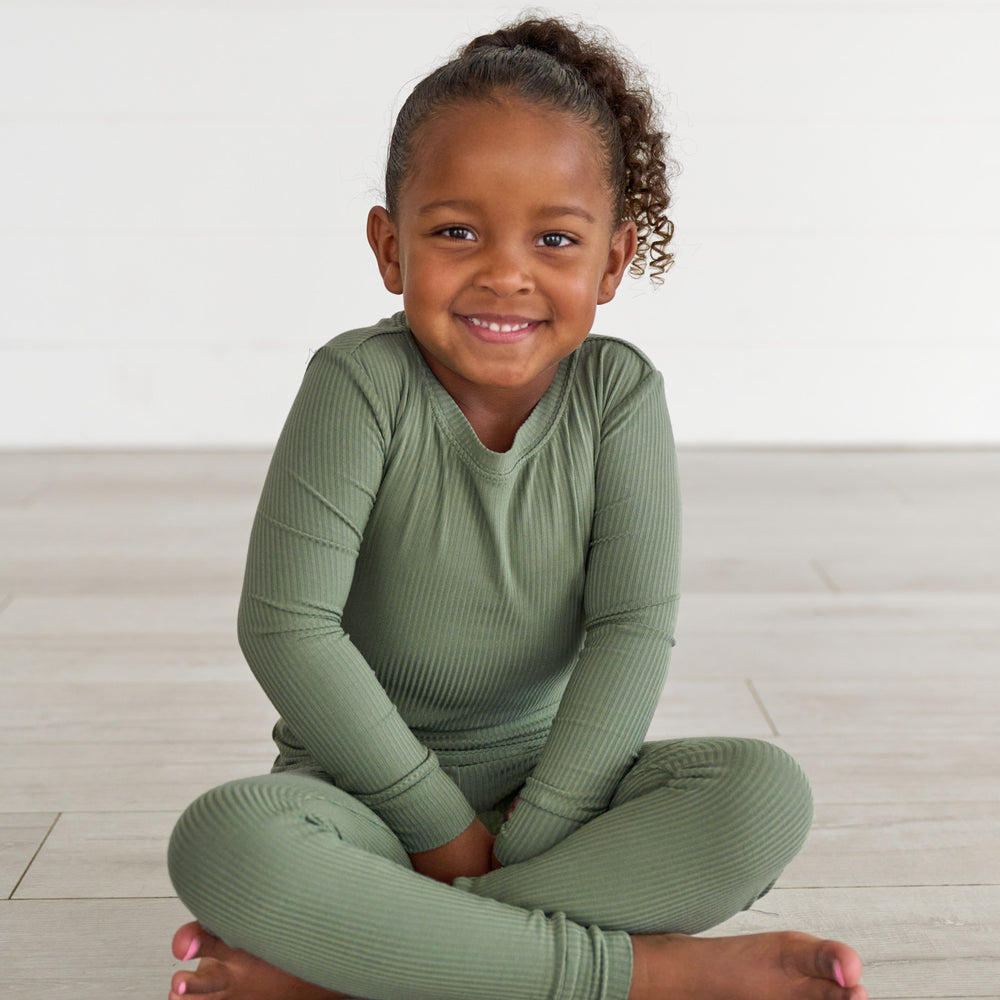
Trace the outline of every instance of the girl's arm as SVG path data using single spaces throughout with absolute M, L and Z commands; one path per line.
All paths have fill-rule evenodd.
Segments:
M 651 371 L 608 414 L 603 423 L 595 476 L 595 507 L 584 596 L 585 642 L 539 762 L 520 794 L 520 800 L 495 842 L 496 857 L 505 865 L 528 859 L 551 847 L 606 808 L 644 740 L 666 676 L 677 614 L 680 547 L 680 507 L 675 455 L 660 375 Z
M 290 729 L 335 783 L 380 815 L 412 854 L 449 843 L 473 825 L 474 811 L 453 781 L 440 769 L 436 757 L 414 737 L 369 666 L 345 632 L 341 620 L 364 531 L 379 488 L 386 447 L 392 433 L 392 417 L 363 366 L 344 348 L 324 348 L 312 359 L 273 456 L 252 531 L 238 622 L 239 641 L 256 678 Z

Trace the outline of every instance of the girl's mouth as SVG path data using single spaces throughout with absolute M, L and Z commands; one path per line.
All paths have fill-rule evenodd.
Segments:
M 540 321 L 515 316 L 510 317 L 473 316 L 460 315 L 461 319 L 479 339 L 494 343 L 509 343 L 522 339 L 527 336 L 539 325 Z

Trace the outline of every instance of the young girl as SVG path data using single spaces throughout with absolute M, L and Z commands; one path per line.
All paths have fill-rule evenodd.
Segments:
M 181 816 L 171 841 L 168 864 L 178 894 L 199 920 L 177 931 L 173 954 L 199 968 L 174 974 L 171 995 L 224 1000 L 315 1000 L 342 995 L 435 1000 L 643 1000 L 655 998 L 863 1000 L 860 959 L 848 946 L 791 932 L 715 939 L 691 937 L 747 907 L 767 891 L 805 839 L 812 811 L 808 786 L 795 763 L 768 743 L 726 738 L 642 743 L 664 680 L 678 603 L 679 497 L 661 378 L 638 351 L 619 340 L 589 336 L 597 305 L 611 301 L 626 269 L 659 277 L 670 261 L 666 156 L 648 92 L 616 52 L 557 21 L 528 21 L 480 38 L 417 86 L 398 116 L 388 158 L 385 206 L 371 210 L 367 234 L 387 290 L 403 296 L 404 313 L 331 340 L 312 360 L 275 452 L 253 529 L 239 620 L 239 638 L 252 670 L 281 716 L 274 733 L 279 753 L 271 775 L 229 783 L 202 796 Z

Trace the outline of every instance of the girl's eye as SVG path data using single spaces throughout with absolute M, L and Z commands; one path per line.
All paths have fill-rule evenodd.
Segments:
M 559 248 L 572 245 L 574 241 L 569 237 L 561 233 L 554 232 L 544 234 L 538 241 L 539 245 L 549 248 Z
M 443 235 L 451 239 L 464 240 L 474 240 L 475 238 L 471 230 L 463 226 L 450 226 L 438 231 Z

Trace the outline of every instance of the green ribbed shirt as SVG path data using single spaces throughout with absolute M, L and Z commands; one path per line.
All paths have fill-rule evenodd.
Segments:
M 666 676 L 678 602 L 680 511 L 675 456 L 660 376 L 640 351 L 622 341 L 593 335 L 560 364 L 553 381 L 504 454 L 488 450 L 426 364 L 401 313 L 373 326 L 339 335 L 314 355 L 276 447 L 253 526 L 239 616 L 239 640 L 253 672 L 280 714 L 275 738 L 381 816 L 411 853 L 439 846 L 461 833 L 476 812 L 438 760 L 437 751 L 500 752 L 535 738 L 541 745 L 538 759 L 495 843 L 497 858 L 505 865 L 537 855 L 604 810 L 642 743 Z

